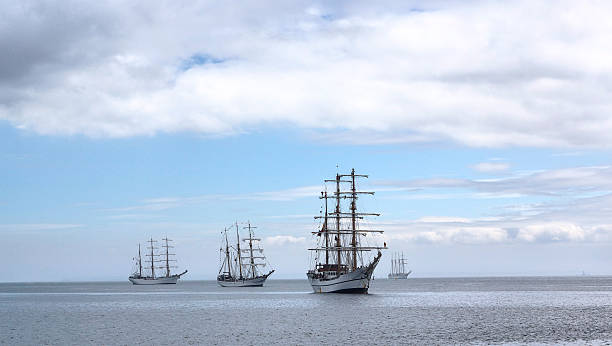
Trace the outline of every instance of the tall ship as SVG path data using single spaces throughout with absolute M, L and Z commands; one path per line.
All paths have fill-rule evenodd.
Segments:
M 388 279 L 407 279 L 408 275 L 413 271 L 409 270 L 406 270 L 407 261 L 404 257 L 403 252 L 401 253 L 401 257 L 399 253 L 395 253 L 392 257 L 391 262 L 391 271 L 388 275 Z
M 324 180 L 326 184 L 333 183 L 333 191 L 330 195 L 325 191 L 321 192 L 320 199 L 324 200 L 322 214 L 314 219 L 322 219 L 321 229 L 312 233 L 316 235 L 317 241 L 317 247 L 308 249 L 314 253 L 314 260 L 313 267 L 306 273 L 314 293 L 367 293 L 368 291 L 373 272 L 382 256 L 381 249 L 386 249 L 386 243 L 382 246 L 367 246 L 364 239 L 368 234 L 371 239 L 373 233 L 383 234 L 382 230 L 363 229 L 359 225 L 362 219 L 371 216 L 379 216 L 379 213 L 372 213 L 358 212 L 357 203 L 359 197 L 365 195 L 374 195 L 374 192 L 358 191 L 356 179 L 369 177 L 365 175 L 356 174 L 353 168 L 350 174 L 337 174 L 335 179 Z M 333 211 L 329 211 L 328 200 L 332 199 Z M 373 251 L 378 252 L 374 257 Z
M 138 248 L 138 257 L 135 258 L 136 266 L 136 270 L 133 274 L 129 276 L 129 281 L 136 285 L 174 284 L 176 284 L 179 278 L 183 275 L 187 273 L 187 270 L 179 274 L 171 274 L 171 268 L 178 268 L 170 263 L 177 261 L 171 257 L 176 255 L 171 253 L 169 249 L 174 248 L 168 243 L 173 240 L 166 238 L 161 239 L 165 242 L 162 246 L 163 250 L 161 253 L 155 251 L 160 249 L 155 246 L 156 240 L 151 239 L 147 241 L 149 243 L 148 250 L 145 256 L 144 265 L 141 254 L 141 247 L 139 243 Z
M 223 245 L 220 249 L 220 267 L 216 282 L 223 287 L 261 287 L 274 270 L 264 273 L 263 270 L 267 265 L 263 251 L 260 245 L 261 238 L 255 238 L 254 233 L 255 227 L 248 222 L 244 229 L 248 230 L 248 238 L 240 238 L 238 222 L 235 224 L 236 236 L 236 242 L 231 246 L 228 240 L 228 228 L 224 229 L 224 235 L 225 241 Z M 245 243 L 241 247 L 241 241 Z

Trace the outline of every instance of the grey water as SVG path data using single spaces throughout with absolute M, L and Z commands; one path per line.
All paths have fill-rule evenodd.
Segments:
M 347 294 L 313 294 L 306 280 L 269 280 L 263 288 L 221 288 L 213 281 L 181 281 L 176 285 L 148 286 L 134 286 L 126 282 L 54 283 L 0 283 L 0 344 L 9 344 L 227 344 L 480 344 L 612 344 L 612 277 L 572 277 L 415 278 L 404 280 L 373 280 L 369 295 Z

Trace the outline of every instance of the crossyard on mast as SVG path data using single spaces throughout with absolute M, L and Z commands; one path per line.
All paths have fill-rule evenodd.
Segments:
M 359 238 L 369 233 L 384 233 L 380 230 L 358 229 L 357 221 L 367 216 L 379 216 L 379 213 L 365 213 L 357 211 L 357 201 L 360 195 L 374 195 L 374 192 L 364 191 L 357 191 L 356 178 L 367 178 L 367 175 L 356 174 L 353 168 L 350 174 L 336 174 L 335 179 L 329 179 L 324 181 L 334 183 L 335 187 L 334 192 L 330 195 L 325 191 L 321 193 L 320 199 L 324 199 L 324 215 L 315 217 L 315 219 L 324 219 L 320 231 L 312 233 L 325 238 L 320 247 L 308 249 L 312 251 L 325 253 L 325 264 L 317 263 L 318 271 L 327 272 L 334 271 L 338 273 L 356 270 L 361 252 L 384 249 L 387 247 L 371 246 L 361 246 Z M 328 212 L 328 198 L 335 199 L 335 206 L 334 211 Z M 341 199 L 350 200 L 348 211 L 342 211 Z M 342 219 L 351 219 L 349 228 L 342 226 Z M 343 184 L 349 184 L 349 188 L 342 191 Z M 334 241 L 332 245 L 330 241 L 331 236 Z M 331 220 L 336 225 L 329 225 Z M 343 264 L 343 255 L 346 260 Z
M 221 268 L 220 271 L 221 274 L 226 274 L 231 277 L 231 260 L 230 249 L 227 234 L 227 228 L 225 228 L 224 231 L 225 241 L 226 245 L 225 250 L 225 259 L 224 263 Z M 223 271 L 223 267 L 225 266 L 225 261 L 227 265 L 226 270 L 227 271 Z
M 171 284 L 176 284 L 182 275 L 186 274 L 187 270 L 181 273 L 171 274 L 171 268 L 178 268 L 170 263 L 177 261 L 170 256 L 176 256 L 168 250 L 174 247 L 169 244 L 172 240 L 167 238 L 162 238 L 163 242 L 161 246 L 164 250 L 160 252 L 158 251 L 160 248 L 156 246 L 157 241 L 152 238 L 146 241 L 148 243 L 147 250 L 144 251 L 145 262 L 143 266 L 143 262 L 140 243 L 138 246 L 137 270 L 128 277 L 129 281 L 136 285 Z M 155 269 L 165 269 L 165 274 L 160 274 L 163 272 Z M 142 272 L 147 270 L 147 274 Z
M 175 256 L 175 254 L 169 252 L 169 249 L 174 247 L 168 244 L 173 240 L 166 238 L 161 239 L 165 242 L 160 246 L 165 249 L 162 253 L 155 252 L 160 248 L 154 245 L 158 241 L 151 238 L 146 242 L 150 245 L 146 248 L 151 251 L 145 255 L 148 259 L 144 261 L 149 264 L 145 268 L 151 270 L 151 278 L 161 277 L 160 275 L 156 276 L 155 269 L 165 269 L 165 277 L 171 277 L 171 268 L 178 268 L 174 265 L 170 265 L 170 262 L 176 262 L 176 260 L 171 258 L 171 256 Z M 139 246 L 139 273 L 142 277 L 142 266 L 140 256 L 140 244 Z M 164 263 L 164 265 L 159 266 L 160 263 Z M 160 258 L 163 256 L 164 258 Z
M 401 256 L 401 258 L 399 253 L 394 253 L 392 259 L 392 263 L 391 274 L 394 275 L 404 274 L 408 272 L 406 269 L 407 260 L 404 257 L 404 255 L 402 251 Z
M 141 251 L 141 247 L 139 243 L 138 246 L 138 260 L 139 272 L 139 276 L 142 277 L 142 264 Z
M 148 264 L 150 265 L 146 268 L 151 270 L 151 277 L 154 278 L 156 277 L 155 272 L 155 268 L 160 269 L 164 267 L 157 266 L 154 264 L 162 262 L 158 259 L 157 258 L 162 255 L 155 253 L 155 250 L 160 249 L 153 244 L 158 242 L 157 241 L 151 238 L 151 239 L 147 241 L 150 245 L 147 247 L 150 251 L 150 253 L 146 254 L 146 257 L 150 257 L 149 258 L 146 262 L 150 263 Z
M 172 265 L 171 267 L 170 262 L 176 262 L 176 260 L 174 259 L 170 259 L 170 256 L 175 256 L 175 254 L 169 253 L 169 249 L 175 247 L 169 245 L 169 242 L 173 240 L 167 238 L 167 235 L 166 237 L 161 239 L 166 243 L 161 247 L 165 248 L 165 261 L 166 277 L 171 277 L 170 268 L 177 268 L 177 266 Z
M 257 266 L 265 266 L 265 263 L 258 263 L 254 260 L 259 259 L 265 259 L 265 256 L 256 256 L 254 251 L 258 251 L 261 255 L 263 251 L 259 246 L 253 247 L 254 243 L 262 240 L 259 238 L 254 238 L 253 229 L 256 229 L 257 227 L 251 225 L 249 220 L 243 229 L 247 229 L 249 234 L 248 238 L 243 238 L 242 240 L 248 243 L 249 248 L 241 251 L 249 253 L 249 263 L 246 265 L 250 267 L 247 274 L 248 277 L 254 278 L 258 276 L 257 270 Z
M 258 243 L 262 240 L 254 236 L 254 231 L 257 227 L 251 225 L 248 221 L 243 229 L 248 230 L 248 237 L 241 237 L 239 230 L 239 223 L 237 222 L 230 227 L 235 227 L 236 235 L 236 241 L 235 245 L 230 245 L 227 234 L 228 228 L 224 229 L 225 243 L 225 249 L 221 248 L 220 250 L 223 254 L 223 258 L 219 272 L 219 277 L 224 280 L 228 279 L 237 280 L 249 280 L 259 278 L 264 275 L 258 267 L 264 267 L 268 264 L 264 261 L 266 258 L 263 254 L 263 250 Z M 245 242 L 244 246 L 241 246 L 241 242 Z
M 237 254 L 239 273 L 239 278 L 241 279 L 243 278 L 242 271 L 242 259 L 240 245 L 240 238 L 238 230 L 238 224 L 236 221 L 235 225 L 236 229 L 236 238 L 237 250 Z

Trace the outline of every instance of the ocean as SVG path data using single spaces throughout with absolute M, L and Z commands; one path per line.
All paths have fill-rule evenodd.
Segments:
M 368 295 L 350 294 L 313 294 L 306 280 L 269 280 L 263 288 L 221 288 L 213 281 L 194 281 L 182 280 L 176 285 L 152 286 L 134 286 L 127 282 L 41 283 L 0 283 L 0 343 L 9 345 L 32 344 L 74 345 L 93 344 L 202 344 L 206 345 L 311 344 L 379 344 L 383 345 L 406 344 L 612 344 L 612 277 L 576 276 L 572 277 L 415 278 L 394 281 L 379 279 L 373 281 Z

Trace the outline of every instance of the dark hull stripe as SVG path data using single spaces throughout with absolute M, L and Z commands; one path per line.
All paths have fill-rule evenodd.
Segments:
M 368 292 L 368 288 L 353 288 L 351 289 L 344 289 L 336 291 L 330 292 L 325 292 L 328 293 L 339 293 L 358 294 L 367 294 Z
M 159 282 L 161 283 L 150 284 L 153 285 L 163 285 L 172 284 L 176 284 L 176 282 Z M 132 282 L 134 286 L 135 285 L 150 285 L 148 284 L 143 284 Z
M 357 279 L 347 280 L 345 281 L 339 282 L 328 284 L 314 284 L 311 286 L 329 286 L 341 284 L 349 282 L 362 280 L 365 278 L 361 278 Z

